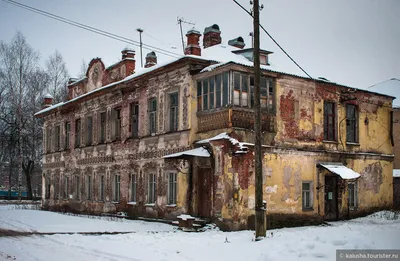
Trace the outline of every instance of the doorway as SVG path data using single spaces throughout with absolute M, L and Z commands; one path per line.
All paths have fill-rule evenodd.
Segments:
M 325 176 L 325 197 L 324 195 L 325 203 L 325 208 L 324 219 L 328 221 L 333 221 L 338 219 L 338 185 L 337 187 L 338 181 L 338 177 L 336 176 Z
M 201 217 L 207 218 L 211 217 L 211 183 L 212 185 L 211 179 L 212 175 L 211 174 L 211 168 L 198 168 L 198 215 Z

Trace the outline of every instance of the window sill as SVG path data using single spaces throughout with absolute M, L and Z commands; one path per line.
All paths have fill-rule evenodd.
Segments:
M 324 143 L 331 144 L 339 144 L 339 142 L 335 141 L 325 140 L 321 141 Z
M 315 210 L 312 208 L 302 208 L 302 211 L 305 212 L 311 212 Z
M 346 142 L 346 145 L 353 146 L 360 146 L 360 143 L 354 142 Z
M 356 211 L 359 209 L 356 207 L 349 207 L 349 210 L 352 211 Z
M 165 206 L 169 208 L 173 208 L 177 207 L 177 204 L 169 204 Z
M 145 203 L 145 207 L 155 207 L 155 203 L 147 203 L 146 205 Z
M 126 204 L 131 205 L 136 205 L 138 203 L 136 202 L 129 202 Z
M 120 204 L 120 202 L 118 201 L 113 201 L 110 203 L 115 204 Z

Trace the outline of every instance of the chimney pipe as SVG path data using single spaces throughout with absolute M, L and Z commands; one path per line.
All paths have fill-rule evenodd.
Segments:
M 151 52 L 147 54 L 145 60 L 146 58 L 146 62 L 144 67 L 147 68 L 151 67 L 157 64 L 157 57 L 154 51 Z
M 121 51 L 122 56 L 122 60 L 129 59 L 134 59 L 135 55 L 135 51 L 134 50 L 129 48 L 126 48 Z
M 47 93 L 44 97 L 44 102 L 43 109 L 46 108 L 51 107 L 53 102 L 53 96 L 48 93 L 48 95 Z
M 216 24 L 213 25 L 205 28 L 204 32 L 203 41 L 203 47 L 206 48 L 219 44 L 221 44 L 222 41 L 221 36 L 221 32 L 219 26 Z
M 236 47 L 242 49 L 245 47 L 244 39 L 242 37 L 238 37 L 228 41 L 228 45 Z
M 187 37 L 187 45 L 185 49 L 185 55 L 194 55 L 201 56 L 201 49 L 199 44 L 199 40 L 201 35 L 200 32 L 194 29 L 190 30 L 189 30 L 186 35 Z

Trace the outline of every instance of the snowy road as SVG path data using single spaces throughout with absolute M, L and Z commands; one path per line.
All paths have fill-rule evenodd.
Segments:
M 164 224 L 125 220 L 119 222 L 70 216 L 50 212 L 31 210 L 13 210 L 0 206 L 0 229 L 7 229 L 44 232 L 103 231 L 134 231 L 134 233 L 115 235 L 88 236 L 84 235 L 61 235 L 18 237 L 0 237 L 0 260 L 128 260 L 172 260 L 176 261 L 185 260 L 247 260 L 271 261 L 280 260 L 335 260 L 335 249 L 400 249 L 400 220 L 387 220 L 381 212 L 377 215 L 345 222 L 336 222 L 329 226 L 280 229 L 269 231 L 269 238 L 259 242 L 252 242 L 253 231 L 229 232 L 231 233 L 212 230 L 201 233 L 188 233 L 177 231 L 172 227 Z

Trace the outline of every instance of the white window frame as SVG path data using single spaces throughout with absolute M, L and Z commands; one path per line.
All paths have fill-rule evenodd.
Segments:
M 170 171 L 172 172 L 168 172 L 168 194 L 167 198 L 168 202 L 168 205 L 176 205 L 177 203 L 177 174 L 178 173 Z
M 302 209 L 305 210 L 313 210 L 314 206 L 313 197 L 313 182 L 311 181 L 302 181 Z M 304 187 L 305 183 L 309 185 L 309 189 L 305 190 Z M 307 201 L 306 200 L 307 194 L 309 198 L 309 205 L 306 204 Z
M 358 189 L 357 182 L 349 182 L 348 185 L 348 205 L 349 209 L 353 210 L 357 209 L 358 205 Z M 350 199 L 351 193 L 350 188 L 351 184 L 353 187 L 353 191 L 352 189 L 353 197 L 353 204 L 350 204 Z

